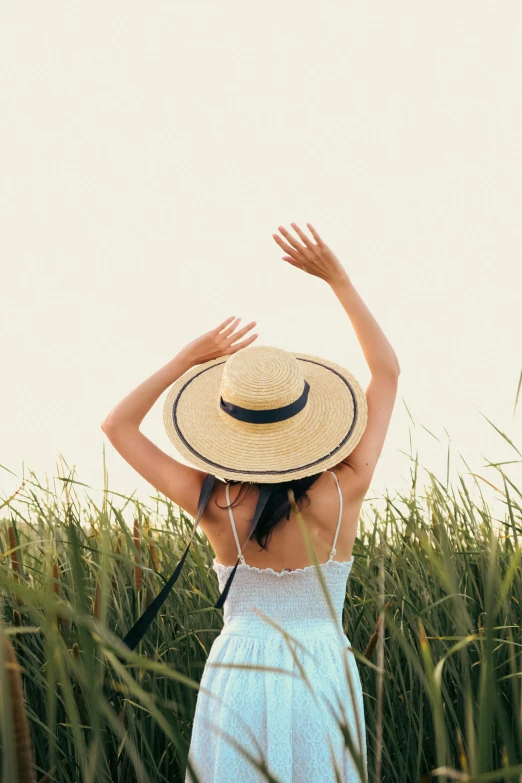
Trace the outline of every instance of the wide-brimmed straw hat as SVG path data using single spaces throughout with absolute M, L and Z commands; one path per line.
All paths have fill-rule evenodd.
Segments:
M 332 361 L 308 354 L 289 352 L 273 346 L 248 346 L 232 354 L 224 355 L 191 368 L 170 387 L 164 405 L 164 424 L 169 438 L 181 455 L 194 466 L 221 478 L 247 482 L 270 483 L 302 478 L 331 468 L 348 456 L 360 440 L 367 424 L 367 403 L 364 391 L 357 380 L 347 369 Z

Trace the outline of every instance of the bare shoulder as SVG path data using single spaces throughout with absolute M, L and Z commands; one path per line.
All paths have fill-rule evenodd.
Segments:
M 343 495 L 347 492 L 347 497 L 363 498 L 370 486 L 375 469 L 384 444 L 394 406 L 397 393 L 399 373 L 389 373 L 391 374 L 373 375 L 365 392 L 368 409 L 368 418 L 366 427 L 359 441 L 351 453 L 340 463 L 333 468 L 337 474 Z

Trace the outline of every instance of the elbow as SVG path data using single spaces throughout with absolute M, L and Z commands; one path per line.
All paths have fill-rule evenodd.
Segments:
M 401 369 L 398 361 L 396 357 L 395 356 L 395 361 L 393 367 L 391 368 L 391 372 L 392 376 L 398 378 L 401 372 Z
M 108 419 L 104 419 L 101 424 L 101 428 L 104 433 L 107 434 L 111 428 L 111 424 Z
M 376 377 L 388 380 L 397 382 L 400 374 L 400 368 L 398 365 L 393 367 L 381 368 L 376 371 L 372 371 L 372 377 Z
M 127 420 L 123 420 L 120 418 L 115 418 L 110 414 L 101 424 L 101 429 L 110 439 L 114 434 L 130 428 L 135 429 L 139 429 L 139 425 L 133 423 Z

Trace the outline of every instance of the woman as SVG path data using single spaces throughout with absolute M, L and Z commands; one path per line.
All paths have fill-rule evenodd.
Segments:
M 196 519 L 193 535 L 199 520 L 216 554 L 213 563 L 221 594 L 216 606 L 224 606 L 224 624 L 211 649 L 200 684 L 185 780 L 191 782 L 193 769 L 201 783 L 267 781 L 264 770 L 281 783 L 367 780 L 367 758 L 362 689 L 356 662 L 341 621 L 360 509 L 381 453 L 395 401 L 400 370 L 395 352 L 352 284 L 345 268 L 308 222 L 313 241 L 293 222 L 296 238 L 281 225 L 274 241 L 287 253 L 282 260 L 327 282 L 348 314 L 372 374 L 366 393 L 348 370 L 328 360 L 268 346 L 255 346 L 243 352 L 259 335 L 254 334 L 239 342 L 256 325 L 254 321 L 236 332 L 239 319 L 233 317 L 189 344 L 171 361 L 129 395 L 109 415 L 101 427 L 117 450 L 145 479 Z M 168 437 L 194 469 L 167 456 L 139 431 L 140 422 L 166 388 L 170 387 L 163 410 Z M 308 501 L 302 530 L 300 511 L 303 499 Z M 311 562 L 310 546 L 319 565 Z M 186 552 L 174 574 L 176 579 Z

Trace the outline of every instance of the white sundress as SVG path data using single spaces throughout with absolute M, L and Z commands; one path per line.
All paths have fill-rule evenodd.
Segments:
M 353 557 L 347 561 L 333 560 L 342 514 L 342 494 L 336 474 L 329 470 L 335 476 L 341 504 L 338 523 L 329 559 L 317 569 L 314 565 L 278 572 L 270 568 L 259 568 L 247 565 L 242 554 L 231 507 L 229 514 L 240 560 L 224 606 L 224 626 L 213 642 L 200 682 L 188 756 L 201 783 L 260 783 L 270 779 L 239 751 L 240 747 L 266 768 L 276 783 L 364 783 L 368 771 L 362 685 L 350 641 L 342 630 L 342 614 Z M 360 777 L 335 716 L 347 726 L 356 750 L 362 754 L 365 777 Z M 213 565 L 222 592 L 233 566 L 224 566 L 214 558 Z M 321 589 L 318 570 L 322 571 L 334 611 L 335 623 Z M 187 766 L 184 783 L 194 783 Z M 287 641 L 278 626 L 290 635 Z M 255 666 L 265 667 L 263 671 L 254 671 Z M 231 500 L 226 485 L 227 503 Z

